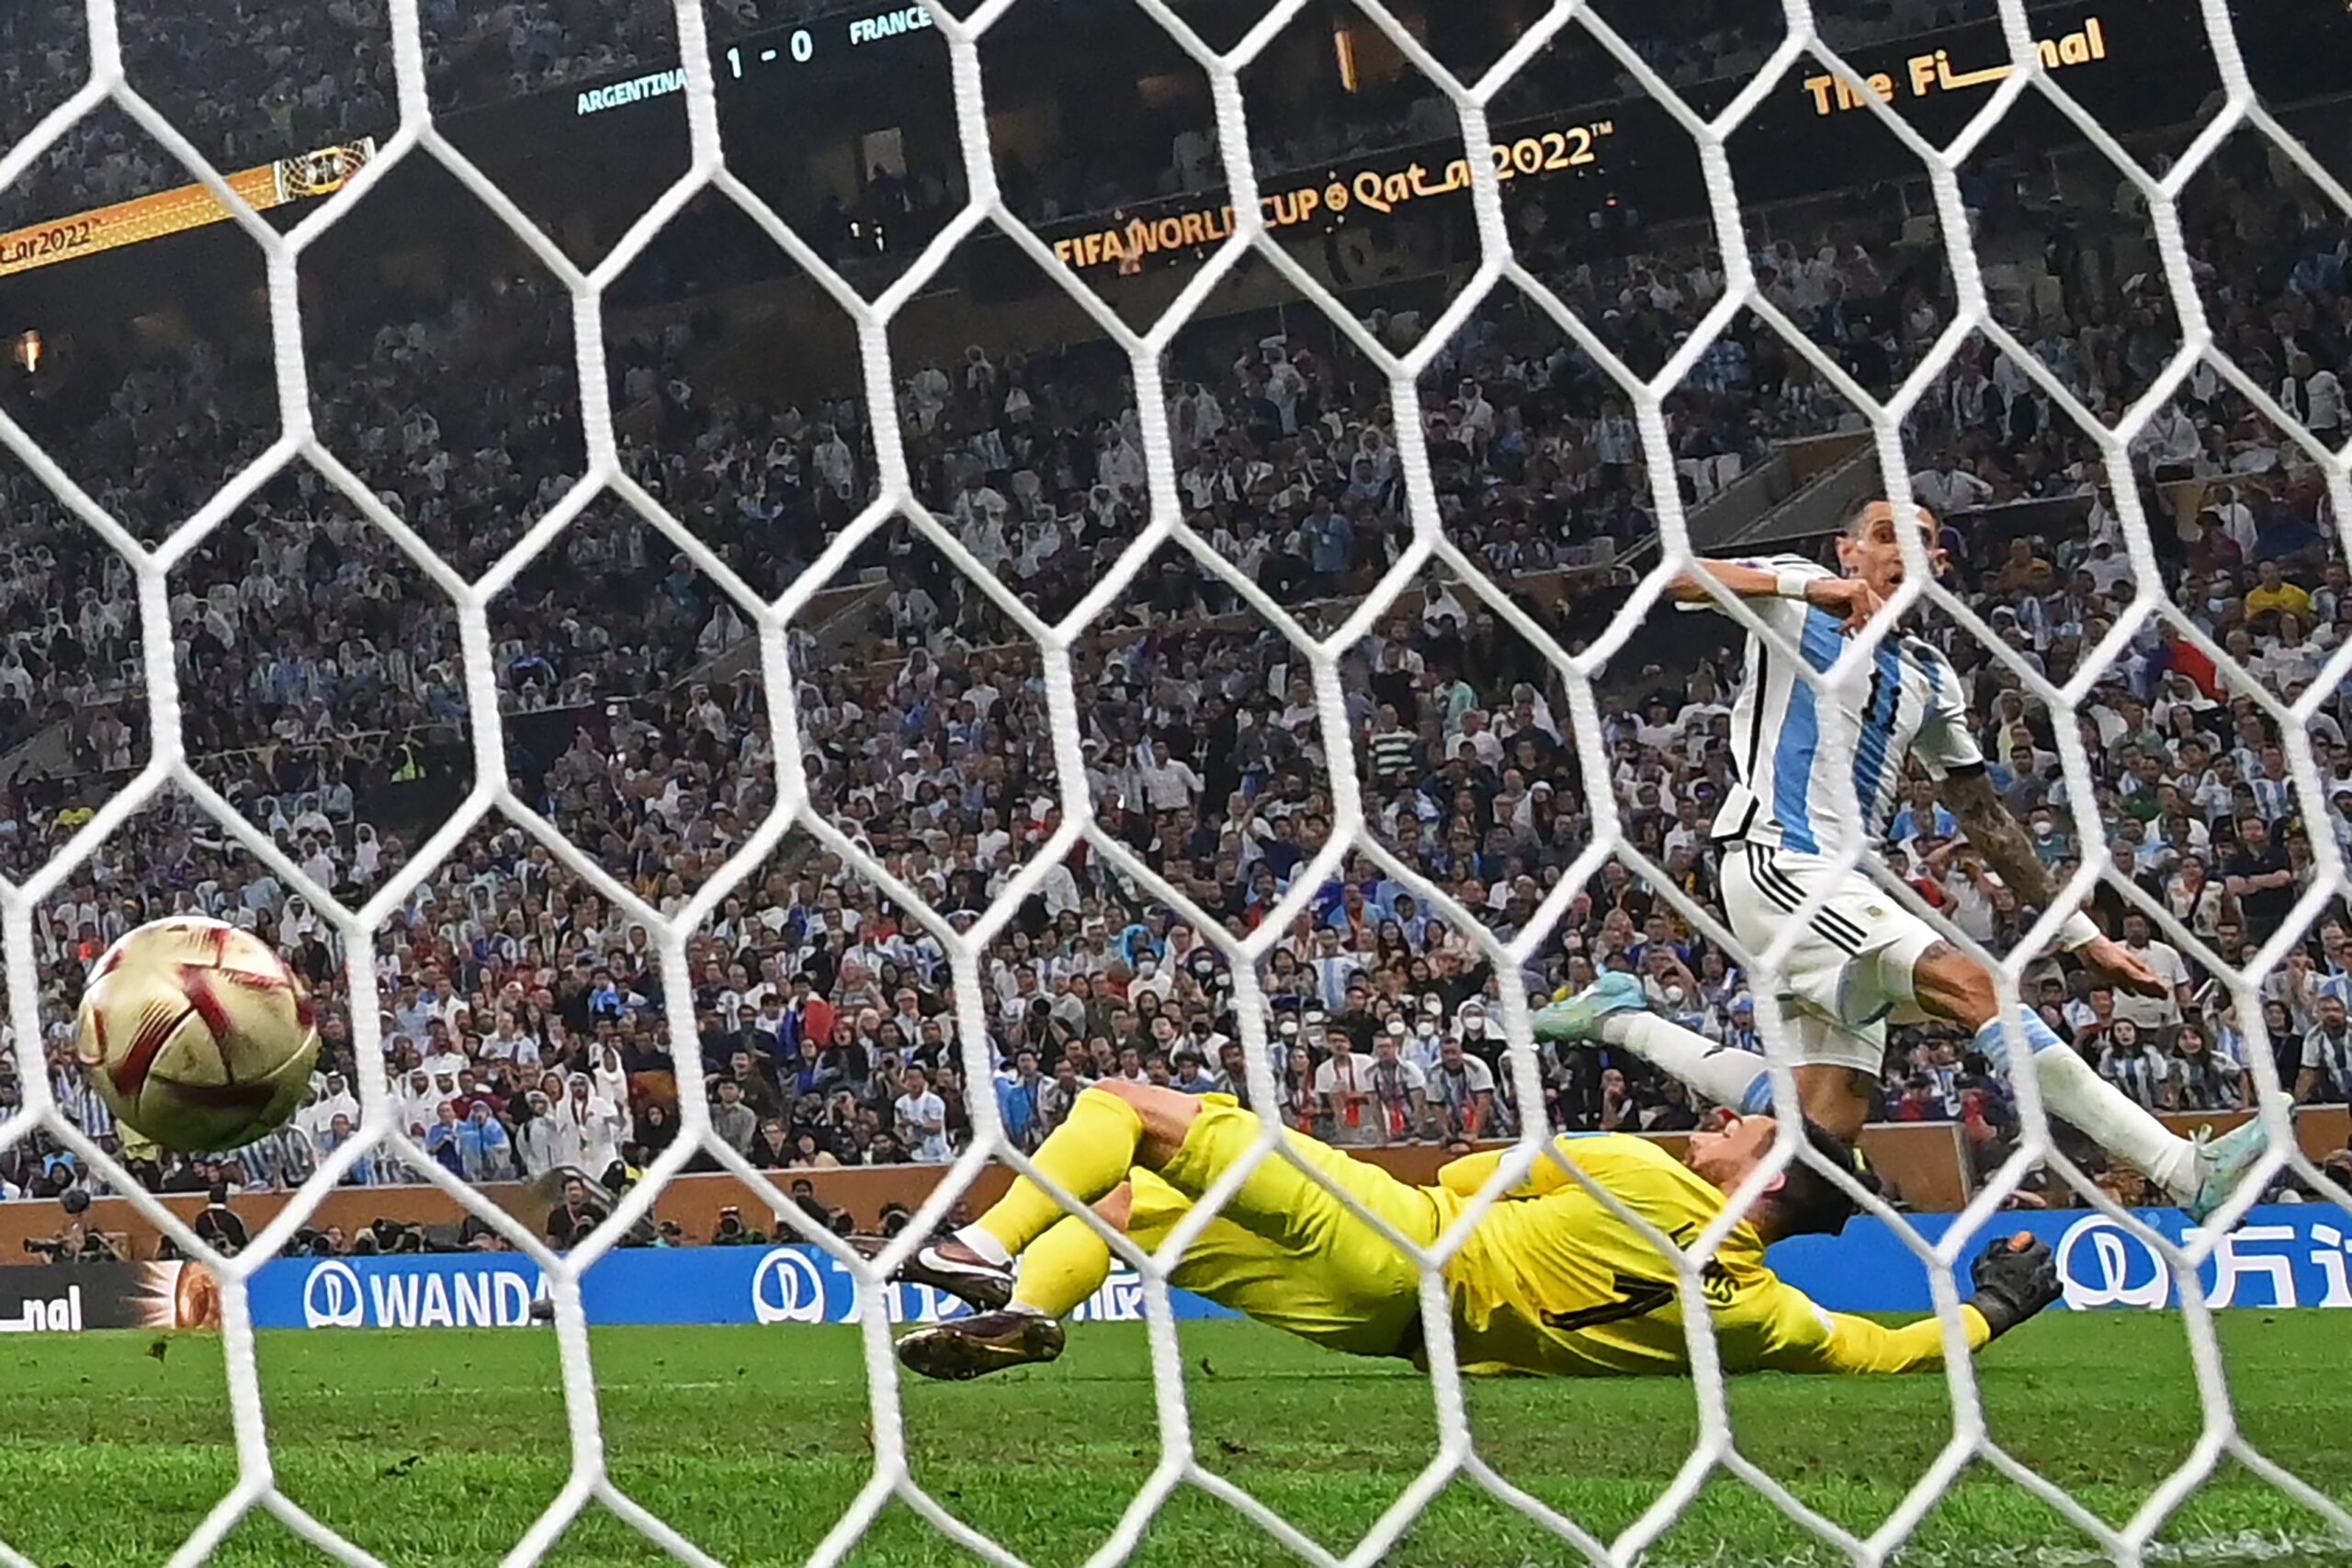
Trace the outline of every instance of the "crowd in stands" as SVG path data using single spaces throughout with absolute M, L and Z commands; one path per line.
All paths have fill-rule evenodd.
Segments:
M 1098 824 L 1157 879 L 1136 882 L 1091 844 L 1050 869 L 985 957 L 980 1077 L 937 939 L 821 840 L 794 832 L 691 937 L 680 995 L 644 929 L 521 829 L 493 820 L 440 865 L 380 933 L 373 1022 L 396 1122 L 422 1157 L 477 1182 L 576 1172 L 623 1185 L 680 1135 L 673 1018 L 694 1020 L 715 1135 L 756 1167 L 789 1173 L 952 1157 L 985 1096 L 1032 1148 L 1086 1083 L 1113 1076 L 1246 1095 L 1235 977 L 1167 888 L 1229 933 L 1253 931 L 1334 832 L 1334 744 L 1353 759 L 1369 836 L 1505 941 L 1590 842 L 1601 789 L 1661 882 L 1611 861 L 1514 974 L 1367 855 L 1346 860 L 1255 978 L 1283 1118 L 1342 1145 L 1491 1139 L 1543 1117 L 1560 1128 L 1687 1129 L 1706 1108 L 1611 1053 L 1542 1052 L 1531 1104 L 1506 1054 L 1501 997 L 1544 1000 L 1611 965 L 1642 974 L 1656 1005 L 1733 1046 L 1759 1049 L 1749 976 L 1691 930 L 1667 890 L 1711 900 L 1710 818 L 1728 780 L 1729 632 L 1605 682 L 1604 780 L 1581 766 L 1557 666 L 1470 583 L 1426 573 L 1340 661 L 1338 736 L 1304 659 L 1218 576 L 1165 551 L 1070 650 L 1083 792 Z M 2116 863 L 2227 963 L 2259 946 L 2313 876 L 2315 833 L 2352 852 L 2352 752 L 2334 659 L 2352 632 L 2342 523 L 2302 451 L 2203 372 L 2143 437 L 2127 480 L 2010 365 L 1971 347 L 1910 423 L 1914 491 L 1941 513 L 2069 497 L 2015 533 L 1949 528 L 1953 589 L 2052 682 L 2073 677 L 2132 599 L 2116 483 L 2140 494 L 2174 603 L 2254 683 L 2158 625 L 2135 634 L 2075 713 L 2097 778 L 2092 807 Z M 313 881 L 356 904 L 436 825 L 394 818 L 418 734 L 460 728 L 468 711 L 453 615 L 408 560 L 312 476 L 297 476 L 196 553 L 171 594 L 191 752 Z M 651 528 L 617 512 L 592 512 L 493 608 L 494 669 L 518 795 L 651 908 L 672 915 L 757 831 L 781 794 L 774 721 L 738 610 Z M 884 573 L 875 622 L 845 650 L 795 643 L 795 739 L 812 807 L 954 927 L 968 926 L 1063 821 L 1045 669 L 1001 607 L 917 528 L 897 522 L 859 558 Z M 1402 460 L 1386 389 L 1331 338 L 1243 318 L 1181 345 L 1166 379 L 1180 501 L 1208 547 L 1318 634 L 1337 626 L 1408 540 Z M 1550 638 L 1575 647 L 1621 597 L 1625 556 L 1655 532 L 1649 473 L 1621 393 L 1540 311 L 1501 299 L 1472 319 L 1422 383 L 1431 473 L 1446 532 Z M 465 573 L 482 570 L 580 471 L 578 422 L 549 298 L 517 284 L 321 346 L 312 369 L 322 429 L 386 503 Z M 1053 619 L 1110 575 L 1145 513 L 1142 428 L 1115 355 L 982 347 L 901 370 L 899 417 L 922 497 L 1004 594 Z M 315 910 L 175 797 L 148 811 L 70 874 L 38 930 L 46 1039 L 11 1045 L 94 1137 L 122 1137 L 70 1059 L 72 1002 L 96 953 L 139 920 L 189 908 L 250 924 L 285 951 L 321 998 L 325 1053 L 294 1122 L 219 1161 L 125 1148 L 141 1181 L 171 1190 L 289 1187 L 357 1134 L 360 1082 L 340 940 Z M 0 569 L 0 870 L 19 877 L 53 854 L 144 750 L 130 575 L 18 473 Z M 771 593 L 812 560 L 873 493 L 873 436 L 860 403 L 713 393 L 698 327 L 615 344 L 630 473 Z M 2107 1075 L 2151 1105 L 2196 1111 L 2242 1106 L 2257 1047 L 2307 1101 L 2352 1094 L 2352 918 L 2338 902 L 2262 986 L 2260 1023 L 2109 889 L 2100 914 L 2176 986 L 2162 1000 L 2114 997 L 2051 960 L 2028 973 L 2028 997 Z M 2346 232 L 2272 189 L 2257 160 L 2223 202 L 2188 215 L 2221 345 L 2325 441 L 2343 442 L 2352 331 Z M 167 526 L 272 428 L 263 389 L 202 361 L 128 378 L 103 420 L 33 430 L 91 459 L 101 504 Z M 1757 259 L 1767 292 L 1865 385 L 1883 389 L 1940 331 L 1937 259 L 1871 228 L 1777 243 Z M 1793 349 L 1745 320 L 1705 355 L 1669 410 L 1675 487 L 1695 506 L 1788 436 L 1833 429 L 1845 412 Z M 2161 311 L 2097 249 L 2083 251 L 2020 334 L 2058 378 L 2111 412 L 2163 358 Z M 1635 365 L 1660 361 L 1721 288 L 1700 248 L 1575 255 L 1536 228 L 1535 265 Z M 2061 871 L 2082 852 L 2051 712 L 1953 625 L 1920 623 L 1962 670 L 1999 787 Z M 1890 1045 L 1883 1115 L 1957 1122 L 1988 1162 L 2016 1134 L 2009 1089 L 1946 1031 L 1910 1029 Z M 1970 936 L 2002 950 L 2028 923 L 1921 782 L 1895 823 L 1888 863 Z M 2324 797 L 2301 799 L 2256 689 L 2290 702 L 2325 681 L 2309 721 Z M 0 1196 L 91 1187 L 71 1155 L 31 1138 L 0 1152 Z M 413 1179 L 382 1149 L 352 1167 L 357 1185 Z M 1419 327 L 1402 307 L 1370 321 L 1400 343 Z M 9 762 L 55 729 L 63 761 Z

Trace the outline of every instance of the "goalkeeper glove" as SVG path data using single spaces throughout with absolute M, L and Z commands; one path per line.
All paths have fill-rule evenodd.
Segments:
M 1975 1291 L 1971 1302 L 1987 1320 L 1990 1337 L 1996 1337 L 2059 1300 L 2064 1292 L 2051 1247 L 2022 1231 L 1993 1244 L 1977 1258 L 1971 1270 Z

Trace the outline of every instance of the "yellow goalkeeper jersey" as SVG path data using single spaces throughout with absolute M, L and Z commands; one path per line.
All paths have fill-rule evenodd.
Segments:
M 1518 1189 L 1493 1205 L 1447 1269 L 1459 1359 L 1465 1372 L 1556 1375 L 1661 1372 L 1689 1366 L 1683 1315 L 1673 1269 L 1650 1243 L 1546 1158 Z M 1758 1233 L 1745 1222 L 1732 1227 L 1702 1276 L 1725 1371 L 1897 1372 L 1942 1364 L 1941 1325 L 1931 1316 L 1895 1328 L 1824 1309 L 1771 1272 Z M 1679 1245 L 1689 1246 L 1725 1206 L 1725 1195 L 1654 1143 L 1626 1134 L 1559 1138 L 1556 1148 L 1637 1215 Z M 1443 1190 L 1465 1199 L 1489 1179 L 1502 1155 L 1498 1151 L 1457 1158 L 1439 1173 Z M 1979 1349 L 1989 1337 L 1985 1321 L 1973 1307 L 1962 1307 L 1968 1347 Z

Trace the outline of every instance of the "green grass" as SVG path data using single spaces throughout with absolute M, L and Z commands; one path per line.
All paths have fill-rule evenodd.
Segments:
M 570 1472 L 552 1333 L 540 1330 L 264 1334 L 259 1353 L 278 1477 L 291 1498 L 390 1564 L 492 1563 L 512 1546 Z M 723 1562 L 763 1566 L 802 1562 L 869 1475 L 871 1446 L 861 1344 L 846 1328 L 600 1330 L 593 1339 L 611 1467 L 623 1489 Z M 44 1566 L 160 1563 L 233 1480 L 219 1339 L 92 1334 L 0 1340 L 0 1537 Z M 1061 1364 L 968 1385 L 907 1384 L 903 1399 L 913 1474 L 944 1506 L 1040 1567 L 1078 1564 L 1102 1541 L 1160 1452 L 1142 1329 L 1080 1325 Z M 1203 1460 L 1335 1551 L 1352 1545 L 1425 1463 L 1435 1441 L 1427 1382 L 1405 1368 L 1337 1359 L 1250 1324 L 1211 1323 L 1183 1333 L 1187 1389 Z M 2054 1313 L 2001 1343 L 1979 1363 L 1990 1424 L 2007 1450 L 2118 1522 L 2189 1453 L 2197 1414 L 2185 1337 L 2171 1314 Z M 1697 1419 L 1690 1384 L 1662 1381 L 1476 1382 L 1468 1393 L 1476 1444 L 1503 1474 L 1607 1538 L 1639 1516 L 1690 1452 Z M 1929 1463 L 1950 1429 L 1942 1379 L 1803 1380 L 1773 1376 L 1736 1381 L 1729 1407 L 1743 1450 L 1806 1502 L 1861 1534 L 1876 1527 Z M 2342 1401 L 2352 1314 L 2224 1314 L 2220 1334 L 2244 1429 L 2267 1452 L 2339 1499 L 2352 1502 L 2352 1429 Z M 2352 1564 L 2320 1518 L 2228 1464 L 2167 1524 L 2161 1541 L 2188 1561 Z M 1969 1470 L 1923 1524 L 1906 1562 L 2056 1564 L 2086 1559 L 2091 1541 L 2038 1502 L 1982 1467 Z M 1729 1565 L 1838 1562 L 1741 1483 L 1719 1476 L 1651 1551 L 1652 1563 Z M 1579 1562 L 1567 1546 L 1460 1481 L 1400 1540 L 1390 1561 L 1442 1568 Z M 1295 1561 L 1219 1501 L 1188 1489 L 1169 1500 L 1135 1559 L 1164 1568 Z M 905 1507 L 892 1506 L 848 1557 L 859 1568 L 972 1562 Z M 608 1514 L 591 1508 L 548 1558 L 564 1568 L 670 1561 Z M 274 1520 L 255 1516 L 230 1535 L 214 1561 L 248 1568 L 326 1561 Z

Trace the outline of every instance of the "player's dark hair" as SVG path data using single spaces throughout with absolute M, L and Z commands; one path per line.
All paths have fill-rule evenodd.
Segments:
M 1886 504 L 1886 497 L 1872 491 L 1865 492 L 1851 502 L 1839 515 L 1838 525 L 1838 535 L 1850 536 L 1858 533 L 1868 512 L 1874 506 Z
M 1857 1204 L 1844 1189 L 1799 1156 L 1790 1161 L 1781 1186 L 1770 1195 L 1774 1238 L 1813 1234 L 1838 1235 L 1857 1210 Z M 1852 1146 L 1807 1116 L 1801 1121 L 1806 1143 L 1830 1165 L 1855 1177 L 1868 1190 L 1876 1192 L 1878 1184 L 1866 1171 Z

